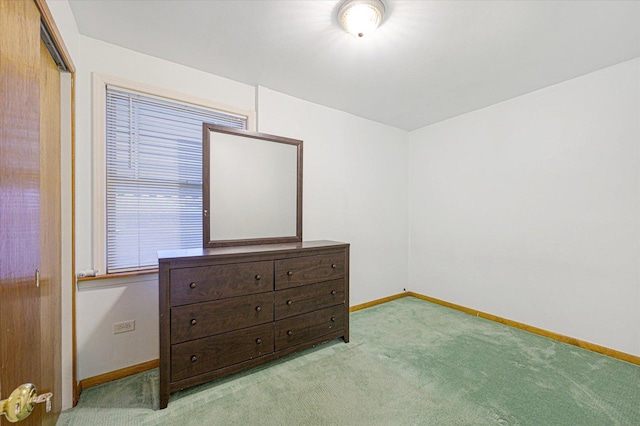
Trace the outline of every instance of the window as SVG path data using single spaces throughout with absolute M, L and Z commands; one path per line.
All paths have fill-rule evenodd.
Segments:
M 192 248 L 202 247 L 202 123 L 206 122 L 238 128 L 248 128 L 248 116 L 215 110 L 123 89 L 106 83 L 101 89 L 106 91 L 104 116 L 105 188 L 105 268 L 107 273 L 121 272 L 157 268 L 157 250 Z

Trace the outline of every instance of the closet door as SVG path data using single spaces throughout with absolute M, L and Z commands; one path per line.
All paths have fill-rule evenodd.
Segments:
M 51 413 L 45 413 L 45 404 L 37 404 L 29 417 L 22 421 L 21 425 L 55 424 L 60 405 L 60 267 L 60 193 L 59 72 L 56 80 L 46 49 L 41 49 L 40 30 L 40 13 L 32 0 L 0 0 L 0 95 L 2 102 L 0 109 L 0 399 L 8 398 L 15 389 L 25 383 L 35 384 L 38 394 L 53 392 Z M 4 416 L 0 416 L 0 425 L 11 425 Z

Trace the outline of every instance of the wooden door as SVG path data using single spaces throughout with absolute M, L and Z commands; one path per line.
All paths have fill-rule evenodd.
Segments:
M 35 383 L 39 393 L 54 392 L 54 410 L 59 412 L 61 395 L 60 358 L 60 209 L 59 168 L 60 160 L 59 113 L 59 84 L 47 59 L 48 53 L 40 47 L 40 13 L 32 0 L 0 0 L 0 94 L 2 101 L 0 112 L 0 398 L 7 398 L 14 389 L 24 383 Z M 57 413 L 45 414 L 44 405 L 40 403 L 22 425 L 55 424 Z M 0 422 L 3 426 L 10 424 L 2 415 Z M 41 277 L 39 287 L 36 282 L 37 273 Z

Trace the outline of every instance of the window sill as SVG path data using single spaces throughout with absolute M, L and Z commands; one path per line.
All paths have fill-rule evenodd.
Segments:
M 78 278 L 77 277 L 77 282 L 93 281 L 114 279 L 121 278 L 129 278 L 147 275 L 157 274 L 159 269 L 155 268 L 141 271 L 127 272 L 107 274 Z
M 106 274 L 93 277 L 88 277 L 78 278 L 76 283 L 78 291 L 82 291 L 96 289 L 112 287 L 112 288 L 140 284 L 148 284 L 155 281 L 156 282 L 155 286 L 157 287 L 157 269 L 149 269 L 149 270 L 129 272 Z

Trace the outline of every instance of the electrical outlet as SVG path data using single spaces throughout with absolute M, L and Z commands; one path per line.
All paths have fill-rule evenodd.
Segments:
M 113 324 L 113 334 L 117 334 L 127 332 L 134 331 L 135 329 L 135 320 L 127 320 L 129 321 L 125 321 Z

